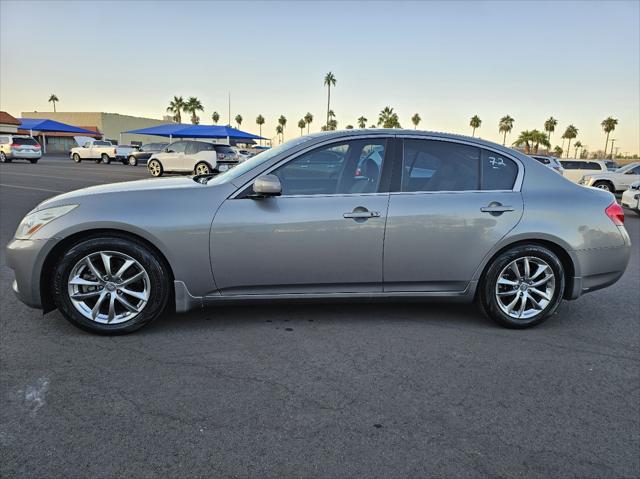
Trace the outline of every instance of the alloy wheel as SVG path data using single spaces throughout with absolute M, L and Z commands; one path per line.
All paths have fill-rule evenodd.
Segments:
M 553 298 L 556 286 L 556 277 L 550 265 L 540 258 L 532 256 L 523 256 L 509 263 L 499 274 L 495 289 L 497 303 L 501 310 L 510 317 L 516 319 L 529 319 L 541 313 L 549 304 Z
M 161 172 L 161 168 L 160 164 L 156 160 L 152 160 L 148 165 L 148 169 L 152 175 L 153 176 L 159 176 Z
M 197 175 L 206 175 L 210 173 L 210 169 L 207 164 L 203 163 L 199 163 L 196 167 L 195 171 Z

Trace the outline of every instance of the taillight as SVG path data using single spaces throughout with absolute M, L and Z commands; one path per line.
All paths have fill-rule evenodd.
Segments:
M 615 225 L 619 226 L 623 226 L 624 222 L 624 212 L 621 206 L 616 202 L 615 202 L 608 206 L 605 210 L 605 214 L 612 220 Z
M 10 148 L 15 149 L 17 149 L 21 147 L 21 145 L 20 144 L 16 144 L 14 143 L 10 145 Z
M 33 144 L 34 149 L 39 149 L 42 147 L 38 144 L 34 145 Z

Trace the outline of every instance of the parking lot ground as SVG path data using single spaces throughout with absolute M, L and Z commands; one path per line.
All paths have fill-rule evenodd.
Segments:
M 425 303 L 345 303 L 227 306 L 185 315 L 168 314 L 139 333 L 122 337 L 97 337 L 75 329 L 55 311 L 45 316 L 19 303 L 10 291 L 11 271 L 6 267 L 4 249 L 22 216 L 42 200 L 57 193 L 96 184 L 148 177 L 145 168 L 116 165 L 75 164 L 65 159 L 46 158 L 36 165 L 17 163 L 0 165 L 0 478 L 112 477 L 523 477 L 635 478 L 640 477 L 640 218 L 630 213 L 625 221 L 634 245 L 630 266 L 616 285 L 561 305 L 556 316 L 535 329 L 520 331 L 503 330 L 481 316 L 472 305 Z

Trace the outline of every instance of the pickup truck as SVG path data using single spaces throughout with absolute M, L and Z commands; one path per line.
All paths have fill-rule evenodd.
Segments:
M 70 149 L 70 157 L 74 162 L 79 163 L 83 160 L 93 160 L 97 163 L 110 163 L 112 159 L 116 159 L 116 147 L 111 142 L 103 140 L 97 140 L 92 138 L 82 137 L 74 137 L 79 146 Z

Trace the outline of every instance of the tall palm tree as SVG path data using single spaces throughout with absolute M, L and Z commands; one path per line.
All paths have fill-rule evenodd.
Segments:
M 330 120 L 331 119 L 336 117 L 336 115 L 333 110 L 329 110 L 328 115 Z
M 618 123 L 618 120 L 610 116 L 601 122 L 601 126 L 606 134 L 606 139 L 604 153 L 605 159 L 607 156 L 607 151 L 610 133 L 614 131 Z M 613 145 L 611 153 L 613 156 Z
M 521 147 L 524 146 L 525 153 L 528 154 L 531 152 L 531 148 L 534 140 L 534 134 L 532 131 L 526 130 L 522 131 L 516 140 L 512 145 Z
M 481 126 L 482 121 L 479 117 L 478 115 L 473 115 L 475 116 L 471 117 L 469 126 L 472 127 L 472 137 L 476 136 L 475 135 L 475 130 Z
M 283 115 L 281 115 L 278 120 L 278 122 L 282 129 L 281 136 L 282 134 L 282 138 L 284 141 L 284 134 L 285 128 L 287 121 L 286 117 Z
M 265 118 L 260 114 L 256 117 L 256 123 L 259 127 L 259 136 L 262 136 L 262 126 L 265 122 Z
M 195 125 L 199 124 L 199 118 L 196 112 L 204 110 L 203 105 L 197 97 L 189 97 L 185 104 L 183 108 L 184 111 L 191 114 L 191 123 Z
M 214 111 L 212 115 L 212 120 L 214 124 L 217 124 L 220 118 L 220 116 L 218 112 L 216 111 Z
M 531 136 L 533 153 L 537 155 L 539 148 L 539 144 L 549 149 L 551 146 L 547 137 L 547 134 L 536 129 L 531 131 Z
M 48 101 L 49 102 L 53 103 L 54 113 L 56 112 L 56 102 L 60 101 L 59 100 L 58 98 L 55 94 L 51 94 Z
M 392 110 L 394 109 L 387 106 L 379 113 L 378 126 L 382 125 L 383 128 L 401 128 L 399 121 L 398 115 Z
M 336 119 L 335 118 L 331 118 L 329 121 L 329 123 L 327 129 L 332 131 L 337 129 L 338 123 Z
M 421 122 L 421 118 L 419 114 L 417 113 L 416 113 L 412 116 L 411 120 L 414 125 L 414 129 L 417 129 L 418 124 Z
M 571 125 L 569 125 L 565 131 L 563 136 L 568 140 L 567 153 L 566 158 L 568 158 L 570 149 L 571 140 L 577 137 L 578 131 L 578 130 L 575 126 Z
M 304 134 L 304 128 L 306 127 L 306 123 L 303 117 L 302 119 L 300 119 L 298 123 L 298 127 L 300 128 L 301 132 L 301 136 L 305 135 Z
M 554 155 L 559 158 L 563 157 L 562 156 L 563 150 L 560 146 L 556 146 L 554 149 Z
M 324 85 L 327 86 L 328 90 L 327 113 L 327 119 L 326 124 L 328 127 L 329 123 L 330 117 L 329 118 L 330 104 L 330 94 L 331 86 L 335 86 L 336 84 L 336 79 L 333 73 L 330 71 L 325 75 L 324 80 Z
M 499 132 L 503 134 L 503 147 L 506 142 L 506 135 L 512 131 L 514 122 L 515 120 L 508 115 L 506 115 L 499 120 Z
M 362 116 L 357 119 L 359 129 L 360 128 L 366 128 L 366 124 L 368 120 L 363 116 Z
M 555 127 L 557 126 L 558 122 L 559 121 L 551 116 L 544 123 L 544 130 L 548 133 L 547 138 L 550 143 L 550 139 L 551 133 L 555 132 Z
M 238 127 L 238 129 L 240 129 L 243 119 L 243 117 L 239 114 L 237 114 L 235 118 L 235 122 L 237 123 Z
M 583 146 L 581 142 L 579 141 L 577 141 L 574 145 L 575 152 L 574 155 L 575 158 L 578 158 L 578 150 Z
M 307 134 L 309 134 L 309 127 L 310 125 L 313 121 L 313 116 L 309 111 L 304 117 L 305 122 L 307 127 Z
M 284 129 L 282 125 L 281 126 L 280 124 L 276 126 L 276 134 L 277 134 L 279 138 L 279 142 L 282 143 L 282 138 L 284 133 Z
M 182 96 L 174 96 L 166 110 L 168 112 L 173 114 L 173 118 L 176 123 L 181 123 L 181 111 L 186 111 L 186 104 Z

